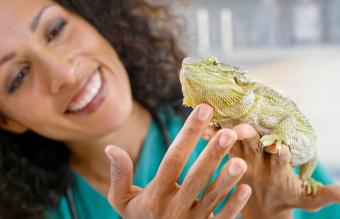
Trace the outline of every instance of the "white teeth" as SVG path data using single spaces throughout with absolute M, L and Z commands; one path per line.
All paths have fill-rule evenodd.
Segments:
M 68 107 L 68 111 L 76 111 L 80 110 L 84 108 L 92 101 L 99 91 L 101 86 L 101 81 L 100 72 L 97 70 L 95 74 L 90 80 L 90 81 L 85 89 L 85 95 L 83 95 L 82 99 L 78 100 L 77 102 L 73 102 L 71 103 L 69 109 Z

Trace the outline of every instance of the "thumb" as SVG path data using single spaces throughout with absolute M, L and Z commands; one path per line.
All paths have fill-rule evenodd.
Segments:
M 307 208 L 305 208 L 305 210 L 316 211 L 325 206 L 335 203 L 340 203 L 340 186 L 338 185 L 330 185 L 326 186 L 320 186 L 316 197 L 312 198 L 308 204 Z
M 126 206 L 128 202 L 133 196 L 132 191 L 133 167 L 132 161 L 126 152 L 118 147 L 116 146 L 110 145 L 105 148 L 105 152 L 111 162 L 111 183 L 108 195 L 108 200 L 113 207 L 121 214 L 125 211 Z
M 321 188 L 321 193 L 324 197 L 325 204 L 326 203 L 340 203 L 340 185 L 336 185 L 335 184 L 331 185 L 325 186 Z

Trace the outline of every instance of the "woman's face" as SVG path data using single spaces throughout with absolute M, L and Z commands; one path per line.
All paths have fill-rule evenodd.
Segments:
M 75 141 L 104 136 L 122 125 L 131 111 L 132 105 L 132 98 L 127 74 L 112 46 L 88 23 L 78 16 L 67 11 L 52 1 L 48 0 L 36 0 L 32 1 L 22 0 L 9 1 L 5 0 L 0 0 L 0 110 L 8 119 L 7 128 L 11 130 L 11 125 L 16 127 L 27 128 L 47 137 L 64 141 Z

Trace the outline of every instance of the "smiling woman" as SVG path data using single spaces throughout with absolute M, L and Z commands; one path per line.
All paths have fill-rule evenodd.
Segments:
M 127 74 L 116 57 L 120 57 L 129 75 L 134 99 L 149 110 L 154 111 L 162 104 L 168 103 L 175 106 L 180 102 L 180 91 L 177 79 L 177 74 L 183 54 L 166 28 L 153 29 L 153 35 L 149 29 L 149 20 L 162 16 L 171 23 L 170 19 L 163 8 L 152 7 L 140 1 L 48 1 L 23 1 L 12 3 L 1 1 L 0 30 L 3 39 L 1 43 L 0 58 L 1 85 L 0 102 L 3 121 L 0 137 L 0 182 L 1 186 L 0 199 L 0 210 L 1 218 L 36 218 L 48 209 L 56 207 L 62 195 L 72 180 L 68 160 L 78 160 L 70 157 L 70 147 L 65 147 L 65 142 L 77 149 L 76 142 L 80 139 L 85 142 L 94 138 L 102 138 L 110 129 L 122 126 L 132 109 L 132 102 Z M 95 29 L 79 16 L 83 16 L 97 28 Z M 19 16 L 12 16 L 20 11 Z M 101 37 L 97 30 L 105 36 Z

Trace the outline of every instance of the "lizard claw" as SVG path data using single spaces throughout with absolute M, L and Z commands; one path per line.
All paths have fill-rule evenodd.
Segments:
M 307 195 L 317 196 L 315 195 L 317 195 L 318 187 L 322 185 L 323 184 L 317 181 L 312 178 L 309 178 L 303 181 L 303 186 L 305 187 Z
M 279 157 L 280 155 L 280 154 L 282 147 L 282 142 L 278 141 L 276 143 L 276 151 L 278 155 Z
M 282 148 L 282 144 L 285 144 L 286 142 L 286 137 L 284 135 L 280 134 L 272 134 L 270 135 L 265 135 L 261 137 L 259 146 L 261 147 L 261 151 L 262 151 L 264 147 L 269 146 L 275 144 L 276 148 L 276 152 L 280 157 L 280 152 Z
M 218 129 L 222 128 L 222 126 L 216 121 L 212 121 L 214 120 L 210 121 L 210 125 Z

